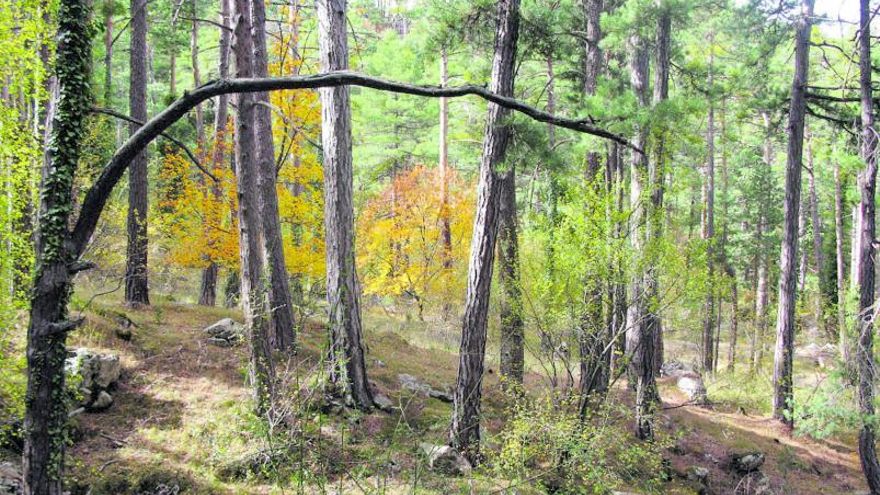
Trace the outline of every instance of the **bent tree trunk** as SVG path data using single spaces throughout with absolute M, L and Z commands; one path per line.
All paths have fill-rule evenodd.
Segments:
M 84 131 L 84 124 L 91 105 L 89 81 L 91 53 L 90 29 L 91 3 L 84 0 L 66 0 L 60 3 L 58 14 L 58 39 L 56 73 L 59 87 L 57 105 L 44 166 L 36 250 L 36 264 L 27 338 L 28 381 L 25 402 L 24 430 L 25 434 L 23 483 L 25 495 L 60 495 L 62 491 L 62 478 L 68 414 L 65 398 L 66 333 L 76 325 L 68 321 L 67 306 L 71 291 L 71 278 L 78 267 L 74 263 L 82 251 L 72 241 L 68 228 L 73 199 L 72 189 Z
M 505 157 L 510 128 L 502 123 L 510 112 L 497 104 L 489 104 L 487 121 L 480 166 L 477 207 L 471 247 L 457 380 L 454 398 L 449 442 L 472 462 L 479 462 L 480 453 L 480 426 L 481 390 L 487 333 L 488 310 L 498 219 L 500 184 L 499 169 Z M 490 87 L 492 92 L 508 97 L 513 94 L 514 65 L 519 23 L 519 0 L 502 0 L 498 2 L 495 49 Z
M 862 143 L 861 153 L 866 165 L 860 176 L 860 200 L 859 207 L 862 219 L 860 235 L 859 269 L 860 279 L 858 326 L 859 335 L 856 356 L 858 375 L 858 399 L 861 416 L 865 419 L 859 433 L 859 455 L 864 474 L 872 494 L 880 494 L 880 465 L 876 453 L 874 415 L 874 395 L 875 367 L 873 352 L 873 321 L 879 312 L 874 308 L 875 264 L 875 198 L 877 167 L 876 157 L 877 147 L 877 137 L 875 131 L 872 98 L 872 80 L 870 22 L 868 0 L 860 0 L 859 60 L 861 95 Z
M 255 93 L 256 106 L 254 111 L 258 166 L 261 214 L 263 226 L 265 256 L 268 266 L 268 283 L 272 328 L 269 340 L 276 349 L 292 349 L 295 345 L 295 324 L 287 270 L 285 264 L 276 185 L 277 176 L 272 129 L 271 123 L 272 119 L 268 92 Z M 266 37 L 266 21 L 265 2 L 261 0 L 251 0 L 252 23 L 251 30 L 253 41 L 253 76 L 258 77 L 268 77 L 268 61 Z
M 148 257 L 147 220 L 148 198 L 147 155 L 144 149 L 133 159 L 129 169 L 129 205 L 127 221 L 127 233 L 128 239 L 125 284 L 125 302 L 133 306 L 149 305 L 148 280 Z M 147 122 L 147 65 L 148 61 L 146 40 L 147 34 L 147 0 L 131 0 L 131 17 L 130 91 L 129 100 L 131 118 L 141 122 Z M 131 123 L 130 128 L 131 135 L 137 131 L 139 124 Z
M 267 287 L 265 281 L 265 258 L 259 197 L 259 174 L 254 119 L 255 99 L 252 93 L 237 95 L 237 113 L 235 121 L 235 153 L 238 205 L 239 237 L 239 249 L 241 265 L 241 291 L 245 321 L 250 348 L 249 376 L 253 393 L 255 411 L 260 415 L 268 413 L 274 398 L 274 372 L 269 341 L 271 319 Z M 251 59 L 253 52 L 253 42 L 250 31 L 250 16 L 248 0 L 235 0 L 234 50 L 237 77 L 252 77 Z
M 801 188 L 801 177 L 805 113 L 805 94 L 808 76 L 809 41 L 814 0 L 803 0 L 802 15 L 798 21 L 795 48 L 795 72 L 793 80 L 788 129 L 788 153 L 785 177 L 784 218 L 780 265 L 780 278 L 773 380 L 774 389 L 773 400 L 773 417 L 789 427 L 794 427 L 791 412 L 793 393 L 792 382 L 795 311 L 797 292 L 797 276 L 798 228 Z
M 373 398 L 368 383 L 362 339 L 362 327 L 360 307 L 360 290 L 355 268 L 351 122 L 349 88 L 345 86 L 320 89 L 322 112 L 322 137 L 324 170 L 325 228 L 327 294 L 329 306 L 330 346 L 330 375 L 338 393 L 354 406 L 366 410 L 373 408 Z M 317 0 L 317 8 L 322 71 L 344 70 L 348 68 L 348 52 L 346 24 L 346 0 Z

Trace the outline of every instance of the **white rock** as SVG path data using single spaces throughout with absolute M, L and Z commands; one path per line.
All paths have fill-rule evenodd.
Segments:
M 429 462 L 429 467 L 434 471 L 444 474 L 457 476 L 470 474 L 472 467 L 469 461 L 452 447 L 446 445 L 440 446 L 427 443 L 420 443 L 420 447 L 427 457 Z
M 708 401 L 706 388 L 705 387 L 701 376 L 697 373 L 689 372 L 679 376 L 677 380 L 677 387 L 686 394 L 689 400 L 695 404 L 702 405 L 706 404 Z
M 66 367 L 71 374 L 78 374 L 81 378 L 80 387 L 91 390 L 104 390 L 117 382 L 120 376 L 121 364 L 118 355 L 101 353 L 85 348 L 74 349 L 74 357 L 68 358 Z

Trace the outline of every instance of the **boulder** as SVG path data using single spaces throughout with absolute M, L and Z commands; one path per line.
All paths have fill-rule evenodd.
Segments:
M 402 388 L 433 398 L 449 403 L 453 402 L 453 397 L 447 392 L 434 388 L 429 384 L 412 375 L 406 374 L 398 374 L 398 379 Z
M 243 330 L 239 324 L 230 318 L 224 318 L 202 330 L 208 337 L 208 343 L 222 347 L 228 347 L 238 342 L 242 338 Z
M 440 446 L 427 443 L 420 443 L 420 447 L 427 457 L 430 469 L 442 474 L 457 476 L 468 475 L 472 469 L 470 462 L 454 449 L 446 445 Z
M 80 387 L 89 390 L 106 390 L 118 381 L 121 371 L 121 365 L 118 354 L 102 353 L 85 348 L 79 348 L 72 351 L 66 365 L 68 372 L 81 378 Z
M 0 495 L 18 495 L 23 493 L 22 486 L 22 475 L 19 467 L 9 462 L 0 462 Z
M 749 453 L 736 454 L 732 454 L 729 459 L 729 467 L 735 471 L 744 474 L 751 473 L 759 470 L 765 462 L 765 455 L 760 452 L 747 452 Z
M 674 360 L 670 360 L 663 363 L 660 369 L 661 376 L 676 377 L 689 373 L 698 373 L 694 366 Z
M 822 368 L 824 368 L 832 363 L 839 353 L 838 348 L 832 344 L 819 345 L 815 343 L 811 343 L 805 346 L 798 347 L 795 352 L 796 357 L 802 358 L 810 360 L 815 364 Z
M 97 395 L 94 400 L 88 404 L 87 409 L 91 412 L 98 412 L 103 411 L 108 409 L 112 406 L 113 402 L 113 398 L 107 391 L 102 390 L 97 393 Z
M 374 404 L 381 410 L 386 411 L 390 411 L 395 405 L 391 399 L 385 395 L 377 392 L 374 396 Z
M 695 372 L 682 372 L 678 377 L 676 384 L 679 389 L 686 394 L 690 402 L 699 405 L 704 405 L 708 403 L 707 392 L 702 378 L 700 374 Z

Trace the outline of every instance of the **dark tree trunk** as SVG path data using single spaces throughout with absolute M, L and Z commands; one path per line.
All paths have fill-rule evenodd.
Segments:
M 36 261 L 27 338 L 28 385 L 25 400 L 23 471 L 24 494 L 29 495 L 61 495 L 68 414 L 65 386 L 66 333 L 76 325 L 68 319 L 67 306 L 71 292 L 71 278 L 76 270 L 74 263 L 82 252 L 72 241 L 68 227 L 72 210 L 73 197 L 72 189 L 91 101 L 88 81 L 91 72 L 90 1 L 66 0 L 60 3 L 58 14 L 58 36 L 56 72 L 59 90 L 51 137 L 48 144 L 41 186 L 41 202 L 36 246 Z
M 373 398 L 368 383 L 362 339 L 362 325 L 360 307 L 360 289 L 355 266 L 353 213 L 351 119 L 349 87 L 340 87 L 320 89 L 322 112 L 322 135 L 324 168 L 325 230 L 327 289 L 330 323 L 330 374 L 339 394 L 356 407 L 367 410 L 373 407 Z M 346 0 L 317 0 L 321 65 L 323 71 L 348 70 L 348 54 L 346 12 Z
M 489 104 L 487 121 L 480 166 L 477 206 L 470 256 L 457 381 L 455 391 L 450 436 L 450 443 L 474 463 L 480 460 L 480 426 L 481 392 L 487 332 L 488 307 L 499 213 L 500 179 L 510 131 L 509 126 L 502 124 L 510 111 L 495 104 Z M 506 96 L 513 95 L 515 61 L 519 19 L 519 0 L 500 0 L 497 5 L 498 18 L 495 39 L 495 49 L 490 87 L 492 92 Z
M 241 267 L 241 292 L 243 299 L 243 309 L 250 350 L 249 376 L 253 389 L 254 407 L 259 416 L 269 412 L 274 399 L 274 371 L 269 340 L 271 321 L 271 312 L 264 272 L 266 263 L 263 242 L 259 187 L 259 169 L 254 121 L 255 99 L 252 93 L 237 94 L 237 113 L 235 121 L 235 152 L 238 204 L 239 244 Z M 235 0 L 235 21 L 233 50 L 235 57 L 236 77 L 253 77 L 253 46 L 249 0 Z
M 125 282 L 125 302 L 131 306 L 149 305 L 148 276 L 148 250 L 147 227 L 148 197 L 147 154 L 144 149 L 133 159 L 129 167 L 129 204 L 127 222 L 127 235 L 128 239 Z M 131 10 L 130 87 L 129 104 L 131 118 L 141 122 L 147 122 L 147 65 L 148 61 L 146 40 L 147 34 L 147 0 L 131 0 Z M 134 134 L 141 125 L 130 124 L 130 134 Z
M 103 4 L 104 24 L 104 46 L 105 50 L 104 59 L 105 78 L 104 83 L 104 94 L 103 103 L 105 107 L 112 108 L 112 68 L 113 46 L 113 28 L 114 24 L 113 17 L 115 4 L 115 0 L 105 0 Z
M 603 0 L 584 0 L 584 12 L 586 23 L 586 30 L 585 49 L 586 53 L 584 75 L 584 93 L 588 95 L 594 95 L 597 88 L 597 81 L 603 67 L 602 52 L 599 45 L 601 41 L 602 37 L 600 18 L 603 7 Z
M 773 404 L 773 417 L 789 427 L 794 427 L 791 412 L 793 395 L 792 378 L 796 300 L 797 294 L 796 277 L 798 245 L 798 224 L 801 190 L 801 177 L 805 113 L 805 92 L 808 79 L 809 45 L 812 12 L 814 0 L 803 0 L 803 11 L 798 21 L 795 48 L 795 71 L 792 87 L 788 129 L 788 153 L 785 178 L 785 189 L 783 235 L 780 263 L 780 279 L 773 380 L 774 387 Z
M 876 452 L 876 426 L 872 420 L 875 412 L 874 401 L 875 366 L 873 351 L 873 322 L 879 312 L 875 307 L 875 259 L 875 198 L 877 167 L 876 157 L 878 140 L 875 129 L 872 96 L 872 79 L 870 21 L 869 0 L 860 0 L 859 56 L 862 132 L 861 154 L 866 166 L 859 176 L 860 196 L 859 208 L 862 220 L 860 235 L 859 271 L 860 277 L 858 328 L 859 335 L 856 356 L 858 375 L 858 395 L 859 409 L 864 422 L 859 433 L 859 455 L 863 471 L 872 495 L 880 494 L 880 465 Z
M 520 262 L 518 253 L 515 168 L 511 166 L 509 170 L 502 173 L 499 178 L 499 196 L 498 259 L 499 279 L 504 293 L 500 304 L 501 344 L 500 374 L 505 381 L 521 385 L 523 380 L 524 362 L 524 327 L 522 313 L 522 300 L 520 278 Z
M 648 279 L 652 270 L 649 262 L 645 272 L 633 274 L 630 291 L 631 300 L 627 312 L 627 322 L 626 351 L 630 358 L 629 376 L 634 383 L 636 392 L 635 427 L 636 436 L 641 439 L 652 439 L 654 435 L 654 412 L 659 401 L 654 370 L 654 326 L 649 323 L 649 286 Z M 631 241 L 634 252 L 646 255 L 647 244 L 650 240 L 649 216 L 651 209 L 644 200 L 644 195 L 650 191 L 650 182 L 648 156 L 633 150 L 630 188 L 631 216 Z M 631 35 L 629 39 L 631 84 L 640 108 L 648 107 L 649 54 L 644 42 L 639 35 Z M 634 141 L 636 147 L 646 149 L 648 129 L 638 125 Z
M 239 306 L 241 291 L 241 281 L 239 272 L 235 270 L 230 270 L 225 281 L 224 294 L 224 306 L 228 308 L 233 308 Z
M 267 91 L 254 94 L 256 105 L 254 111 L 258 166 L 258 185 L 260 192 L 260 203 L 266 258 L 268 265 L 270 311 L 273 329 L 270 333 L 270 341 L 275 349 L 293 349 L 295 345 L 295 324 L 287 270 L 284 255 L 276 186 L 277 174 L 272 129 L 272 115 Z M 254 77 L 268 77 L 268 59 L 266 37 L 266 19 L 265 4 L 263 0 L 251 0 Z

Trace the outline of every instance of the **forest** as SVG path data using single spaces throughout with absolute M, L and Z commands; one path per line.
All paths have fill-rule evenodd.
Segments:
M 880 73 L 878 1 L 843 0 L 0 0 L 0 495 L 357 494 L 880 494 L 874 320 L 879 314 L 876 207 Z

